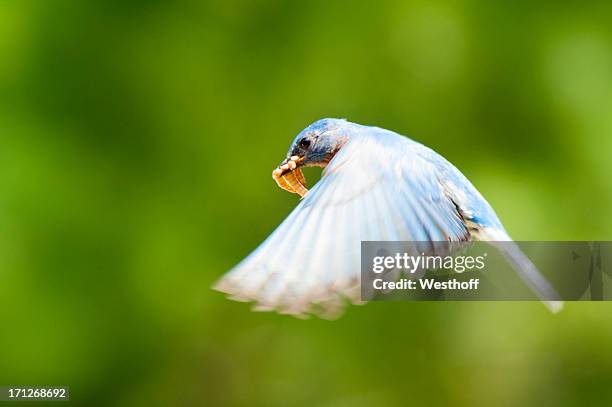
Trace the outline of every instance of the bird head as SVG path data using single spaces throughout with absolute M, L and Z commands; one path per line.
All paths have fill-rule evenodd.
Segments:
M 297 136 L 292 143 L 287 155 L 287 160 L 291 157 L 298 157 L 297 164 L 304 167 L 312 166 L 325 167 L 339 150 L 346 143 L 348 136 L 345 127 L 349 127 L 350 123 L 343 119 L 321 119 L 309 126 L 301 132 Z
M 323 119 L 314 123 L 302 131 L 293 141 L 286 158 L 272 173 L 272 177 L 279 187 L 289 192 L 298 194 L 303 197 L 309 191 L 305 187 L 306 181 L 300 167 L 316 166 L 325 168 L 327 165 L 348 139 L 349 130 L 351 123 L 341 119 Z

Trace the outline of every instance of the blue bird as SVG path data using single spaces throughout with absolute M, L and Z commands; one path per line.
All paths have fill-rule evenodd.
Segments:
M 360 259 L 361 241 L 461 241 L 480 240 L 494 242 L 512 242 L 491 206 L 461 172 L 444 158 L 426 146 L 389 130 L 352 123 L 343 119 L 321 119 L 305 129 L 293 140 L 285 161 L 272 173 L 279 186 L 303 196 L 299 204 L 274 232 L 251 254 L 217 282 L 214 288 L 229 295 L 230 299 L 255 302 L 254 310 L 274 310 L 281 313 L 302 316 L 315 312 L 323 316 L 338 316 L 347 301 L 360 304 Z M 525 282 L 552 311 L 558 311 L 562 305 L 556 292 L 516 245 L 506 243 L 497 246 Z M 309 191 L 302 187 L 304 182 L 300 167 L 317 166 L 324 168 L 320 181 Z

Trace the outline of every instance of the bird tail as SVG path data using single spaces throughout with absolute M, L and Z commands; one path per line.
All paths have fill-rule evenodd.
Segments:
M 498 231 L 484 230 L 483 236 L 482 240 L 486 240 L 500 252 L 511 265 L 523 281 L 529 286 L 548 309 L 554 313 L 558 313 L 563 307 L 563 302 L 560 296 L 531 261 L 508 235 L 505 231 Z

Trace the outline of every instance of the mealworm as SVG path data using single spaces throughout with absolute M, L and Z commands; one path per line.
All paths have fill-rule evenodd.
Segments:
M 297 168 L 284 174 L 280 177 L 293 189 L 289 192 L 293 192 L 298 194 L 302 197 L 309 191 L 304 185 L 306 183 L 305 178 L 300 168 Z

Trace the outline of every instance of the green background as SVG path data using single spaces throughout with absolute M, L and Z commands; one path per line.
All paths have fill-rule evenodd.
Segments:
M 230 301 L 209 288 L 214 281 L 256 247 L 297 204 L 298 198 L 279 189 L 271 179 L 271 171 L 283 158 L 295 134 L 321 117 L 342 117 L 399 131 L 435 149 L 460 168 L 490 202 L 516 240 L 612 240 L 612 2 L 393 1 L 377 2 L 281 1 L 4 1 L 0 2 L 0 370 L 0 385 L 69 384 L 74 404 L 89 406 L 167 405 L 324 406 L 415 405 L 587 405 L 612 403 L 612 303 L 570 303 L 560 315 L 551 315 L 540 303 L 376 303 L 350 308 L 339 321 L 309 320 L 250 312 L 247 305 Z

